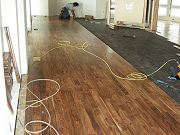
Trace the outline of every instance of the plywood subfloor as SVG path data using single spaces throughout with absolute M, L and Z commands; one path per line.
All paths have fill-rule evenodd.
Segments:
M 52 52 L 31 67 L 30 65 L 29 76 L 29 80 L 40 78 L 48 78 L 53 79 L 59 82 L 61 86 L 60 92 L 52 99 L 43 102 L 48 108 L 52 117 L 52 126 L 54 126 L 61 135 L 180 135 L 180 106 L 152 82 L 150 80 L 140 81 L 131 81 L 119 80 L 112 76 L 105 64 L 98 60 L 94 57 L 87 54 L 80 50 L 69 48 L 60 48 Z M 68 40 L 75 44 L 81 44 L 85 42 L 89 42 L 88 50 L 107 60 L 114 72 L 122 76 L 125 76 L 130 73 L 136 71 L 130 64 L 101 41 L 75 21 L 60 21 L 55 17 L 50 18 L 38 17 L 33 17 L 33 28 L 37 28 L 39 31 L 33 31 L 29 35 L 29 60 L 32 61 L 33 57 L 39 56 L 57 45 L 59 40 Z M 53 93 L 55 89 L 53 84 L 46 82 L 40 82 L 30 86 L 33 92 L 37 94 L 40 98 L 44 98 Z M 47 114 L 42 106 L 38 108 L 28 109 L 26 112 L 26 122 L 37 119 L 47 121 Z M 36 130 L 46 126 L 43 124 L 36 124 L 28 127 L 29 129 Z M 55 134 L 52 129 L 48 128 L 42 135 L 53 135 Z M 26 100 L 35 99 L 28 91 Z

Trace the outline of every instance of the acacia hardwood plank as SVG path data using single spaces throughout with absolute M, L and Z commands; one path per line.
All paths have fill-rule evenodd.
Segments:
M 33 28 L 38 28 L 38 31 L 32 31 L 29 35 L 29 81 L 38 78 L 48 78 L 56 80 L 61 86 L 60 92 L 54 97 L 44 102 L 52 116 L 51 125 L 54 126 L 61 135 L 180 135 L 180 106 L 164 92 L 152 82 L 148 79 L 143 81 L 133 81 L 121 80 L 114 77 L 103 62 L 92 56 L 80 50 L 73 48 L 60 48 L 53 51 L 31 66 L 33 57 L 43 55 L 49 50 L 57 46 L 59 41 L 66 40 L 71 41 L 73 45 L 82 44 L 87 41 L 89 45 L 87 50 L 90 51 L 106 60 L 112 68 L 115 73 L 121 76 L 125 76 L 130 73 L 137 71 L 134 67 L 105 44 L 75 21 L 71 20 L 67 21 L 58 20 L 58 17 L 52 17 L 46 18 L 37 16 L 36 18 L 33 18 Z M 53 93 L 56 87 L 53 84 L 46 82 L 40 82 L 30 86 L 30 87 L 33 92 L 37 94 L 40 98 L 44 98 Z M 47 121 L 48 119 L 47 115 L 43 107 L 28 109 L 26 112 L 26 122 L 37 119 Z M 34 131 L 46 126 L 39 123 L 39 124 L 27 126 L 28 128 Z M 55 135 L 54 131 L 50 128 L 49 128 L 41 134 L 45 135 Z M 28 91 L 27 93 L 27 100 L 36 99 Z

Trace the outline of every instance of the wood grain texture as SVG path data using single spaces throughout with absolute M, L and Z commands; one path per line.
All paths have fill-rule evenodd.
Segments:
M 148 79 L 144 81 L 131 81 L 119 80 L 112 76 L 105 65 L 94 57 L 87 54 L 79 50 L 71 48 L 60 48 L 50 53 L 29 69 L 29 80 L 40 78 L 48 78 L 53 79 L 59 82 L 61 86 L 61 90 L 53 99 L 44 102 L 47 106 L 52 116 L 52 121 L 51 123 L 61 135 L 180 135 L 180 106 L 172 99 L 152 82 Z M 101 41 L 75 21 L 61 21 L 57 19 L 58 17 L 45 18 L 43 17 L 33 17 L 33 28 L 38 28 L 38 31 L 33 31 L 29 35 L 29 57 L 30 65 L 34 56 L 39 56 L 52 48 L 57 46 L 58 41 L 63 40 L 68 40 L 75 44 L 83 44 L 86 40 L 89 44 L 88 50 L 105 59 L 116 73 L 122 76 L 125 76 L 130 73 L 136 71 L 136 69 Z M 42 98 L 46 97 L 53 92 L 54 86 L 48 83 L 43 82 L 32 85 L 31 88 L 36 94 Z M 47 121 L 47 116 L 42 106 L 41 108 L 28 109 L 26 113 L 26 123 L 30 120 L 38 119 Z M 38 124 L 28 127 L 30 129 L 39 129 L 45 125 Z M 42 135 L 54 135 L 53 130 L 49 128 Z M 34 99 L 34 97 L 29 93 L 27 93 L 27 100 Z

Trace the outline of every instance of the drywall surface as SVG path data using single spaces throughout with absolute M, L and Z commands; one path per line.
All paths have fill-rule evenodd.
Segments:
M 76 8 L 75 13 L 77 17 L 84 17 L 86 15 L 91 15 L 95 17 L 93 18 L 100 19 L 104 19 L 106 15 L 106 12 L 107 0 L 75 0 L 79 3 L 79 7 Z M 67 3 L 73 3 L 74 1 L 72 0 L 31 0 L 31 14 L 34 15 L 45 15 L 50 16 L 55 15 L 59 15 L 63 6 Z
M 83 9 L 84 11 L 84 6 L 83 2 L 79 2 L 78 1 L 79 5 L 76 9 L 75 11 L 76 17 L 80 18 L 84 17 L 84 13 Z
M 96 0 L 96 14 L 95 18 L 98 19 L 105 19 L 106 17 L 107 8 L 108 0 Z
M 96 17 L 96 0 L 84 0 L 83 3 L 84 4 L 83 7 L 83 11 L 84 15 L 91 15 L 95 17 Z
M 1 87 L 0 100 L 0 117 L 1 121 L 0 122 L 0 134 L 5 135 L 7 132 L 9 135 L 10 131 L 9 128 L 9 124 L 6 119 L 8 118 L 8 110 L 6 100 L 7 102 L 6 97 L 6 93 L 5 84 L 4 75 L 3 60 L 3 53 L 4 51 L 2 47 L 3 47 L 3 36 L 2 21 L 1 6 L 2 5 L 1 2 L 3 1 L 0 1 L 0 45 L 1 43 L 0 48 L 0 80 L 1 84 L 0 89 Z
M 115 24 L 117 21 L 121 21 L 133 23 L 142 23 L 143 18 L 144 6 L 144 0 L 116 0 L 115 3 Z
M 20 42 L 19 43 L 19 50 L 20 64 L 21 74 L 27 74 L 28 68 L 27 56 L 27 52 L 26 47 L 28 43 L 27 42 L 27 25 L 26 20 L 27 22 L 26 15 L 27 15 L 26 12 L 26 1 L 22 0 L 18 0 L 17 3 L 18 24 L 18 37 Z
M 16 59 L 19 70 L 21 71 L 20 66 L 19 45 L 19 39 L 18 35 L 19 35 L 18 27 L 18 23 L 17 2 L 16 0 L 4 0 L 1 2 L 2 6 L 2 26 L 4 27 L 8 26 L 10 31 L 11 40 L 12 40 L 13 47 L 15 54 Z M 4 38 L 4 51 L 8 51 L 7 41 L 5 35 Z M 9 10 L 10 9 L 12 10 Z
M 27 26 L 27 30 L 30 31 L 31 31 L 32 28 L 31 23 L 31 6 L 30 8 L 31 4 L 30 6 L 30 0 L 26 0 L 26 12 Z
M 37 15 L 48 16 L 49 15 L 48 0 L 31 0 L 31 15 Z
M 8 0 L 1 0 L 0 3 L 0 39 L 0 75 L 0 83 L 1 81 L 0 90 L 1 90 L 0 95 L 0 121 L 0 135 L 14 135 L 14 130 L 12 125 L 14 124 L 15 126 L 15 119 L 12 121 L 11 117 L 14 116 L 14 119 L 16 114 L 15 112 L 14 115 L 10 114 L 10 112 L 7 106 L 6 90 L 5 87 L 4 73 L 3 62 L 3 58 L 2 58 L 4 50 L 2 47 L 4 45 L 3 38 L 3 34 L 2 27 L 10 25 L 10 22 L 15 24 L 16 28 L 18 24 L 13 22 L 18 20 L 15 20 L 14 21 L 15 17 L 17 19 L 16 12 L 16 1 Z M 9 16 L 5 16 L 9 14 Z M 14 14 L 12 13 L 13 11 L 14 13 Z M 15 90 L 18 91 L 18 89 Z M 7 20 L 10 19 L 12 20 Z M 15 30 L 14 32 L 16 32 Z M 9 10 L 10 9 L 12 10 Z
M 2 51 L 3 53 L 2 43 L 3 45 L 2 38 L 2 29 L 0 29 L 0 45 L 1 43 L 0 48 L 0 77 L 1 87 L 0 85 L 1 90 L 0 97 L 0 121 L 1 119 L 0 124 L 0 134 L 3 135 L 10 135 L 9 117 L 9 112 L 7 106 L 6 92 L 5 85 L 4 75 L 3 62 L 2 55 L 3 55 Z M 1 14 L 1 10 L 0 13 L 0 27 L 2 26 L 1 23 L 2 18 Z

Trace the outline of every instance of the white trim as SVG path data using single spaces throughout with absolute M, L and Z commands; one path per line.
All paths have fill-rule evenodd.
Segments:
M 14 114 L 12 115 L 10 115 L 10 119 L 11 129 L 11 135 L 14 135 L 15 131 L 16 118 L 17 114 L 17 108 L 18 104 L 19 94 L 20 84 L 19 84 L 15 81 L 13 82 L 12 93 L 12 101 L 11 101 L 14 112 Z
M 24 0 L 19 0 L 17 1 L 17 5 L 18 21 L 18 35 L 19 41 L 22 41 L 20 42 L 19 43 L 20 63 L 21 70 L 21 74 L 27 74 L 27 69 L 28 65 L 27 58 L 27 52 L 26 47 L 27 49 L 26 45 L 27 47 L 27 26 L 26 21 L 27 23 L 26 16 L 26 7 L 25 9 L 26 5 L 25 7 L 26 4 Z

